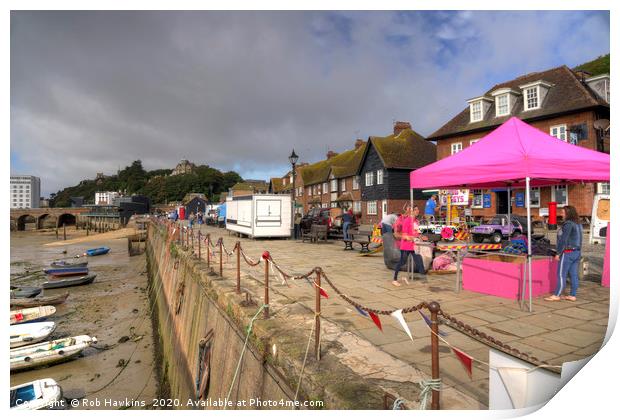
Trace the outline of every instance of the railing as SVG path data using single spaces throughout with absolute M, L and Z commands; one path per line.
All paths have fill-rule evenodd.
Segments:
M 413 339 L 401 314 L 419 312 L 431 331 L 431 379 L 420 383 L 422 387 L 421 397 L 423 409 L 426 405 L 426 396 L 431 393 L 431 409 L 439 409 L 440 372 L 439 365 L 439 344 L 440 340 L 454 351 L 462 362 L 467 359 L 489 366 L 486 362 L 473 358 L 452 345 L 444 338 L 445 334 L 439 330 L 439 325 L 443 324 L 487 345 L 534 365 L 538 368 L 542 368 L 557 372 L 561 366 L 553 366 L 513 347 L 461 321 L 442 310 L 439 303 L 434 301 L 428 302 L 424 301 L 395 311 L 379 309 L 366 306 L 356 301 L 341 291 L 330 279 L 321 267 L 316 267 L 304 274 L 298 275 L 289 274 L 274 261 L 269 251 L 264 251 L 258 260 L 251 259 L 244 251 L 239 240 L 231 251 L 227 251 L 222 236 L 214 244 L 210 234 L 194 233 L 193 229 L 166 220 L 152 219 L 162 229 L 167 229 L 167 235 L 202 260 L 202 246 L 206 245 L 207 267 L 211 269 L 212 259 L 217 249 L 219 276 L 224 278 L 223 265 L 223 256 L 231 257 L 236 254 L 236 279 L 235 290 L 237 294 L 241 294 L 241 259 L 249 268 L 264 264 L 264 304 L 263 315 L 266 320 L 270 317 L 269 306 L 270 270 L 281 277 L 288 286 L 288 280 L 304 280 L 315 288 L 314 328 L 314 353 L 316 360 L 320 360 L 321 353 L 320 344 L 321 320 L 321 296 L 327 298 L 328 294 L 322 284 L 323 280 L 344 301 L 355 308 L 360 314 L 370 317 L 379 329 L 383 329 L 378 315 L 389 315 L 397 318 L 409 336 Z M 421 313 L 424 308 L 430 312 L 430 318 Z M 469 363 L 469 373 L 471 378 L 471 363 Z

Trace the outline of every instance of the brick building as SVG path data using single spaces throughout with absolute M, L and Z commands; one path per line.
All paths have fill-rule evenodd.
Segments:
M 412 170 L 420 168 L 435 161 L 436 157 L 436 146 L 414 131 L 409 122 L 395 122 L 393 134 L 385 137 L 370 137 L 356 175 L 360 176 L 362 208 L 362 223 L 372 224 L 379 223 L 385 214 L 396 213 L 402 213 L 404 205 L 410 201 L 409 175 Z M 425 198 L 421 191 L 414 191 L 414 202 L 419 206 L 423 206 Z
M 474 143 L 513 116 L 517 117 L 531 125 L 562 140 L 594 150 L 609 153 L 609 134 L 593 126 L 595 121 L 609 118 L 609 95 L 610 77 L 605 74 L 594 77 L 584 72 L 576 72 L 564 66 L 544 71 L 528 74 L 493 87 L 481 96 L 467 100 L 469 106 L 427 138 L 437 143 L 437 160 L 455 154 Z M 590 216 L 594 194 L 609 191 L 609 183 L 593 184 L 570 184 L 532 189 L 531 205 L 533 218 L 542 218 L 550 201 L 556 201 L 559 207 L 569 204 L 575 206 L 579 215 Z M 508 213 L 508 192 L 499 190 L 471 190 L 473 216 L 489 217 L 497 213 Z M 511 211 L 515 214 L 525 215 L 524 191 L 513 190 Z
M 293 179 L 292 170 L 281 177 L 274 177 L 270 179 L 269 186 L 269 192 L 276 194 L 292 194 L 293 184 Z M 302 174 L 302 169 L 309 164 L 307 163 L 300 163 L 296 165 L 295 183 L 295 201 L 297 210 L 302 211 L 305 207 L 304 181 Z

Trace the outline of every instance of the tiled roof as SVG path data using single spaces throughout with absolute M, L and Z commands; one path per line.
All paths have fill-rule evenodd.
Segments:
M 267 182 L 263 181 L 255 180 L 246 181 L 240 182 L 236 184 L 232 187 L 232 190 L 240 191 L 267 191 L 269 186 Z
M 580 81 L 575 73 L 566 66 L 562 66 L 545 71 L 527 74 L 510 81 L 495 85 L 483 95 L 491 99 L 491 92 L 501 88 L 510 88 L 520 93 L 519 86 L 541 80 L 552 85 L 539 109 L 523 112 L 523 96 L 519 96 L 510 115 L 495 118 L 495 101 L 488 109 L 482 121 L 470 123 L 470 115 L 469 106 L 428 137 L 429 141 L 462 133 L 490 128 L 500 125 L 511 117 L 515 116 L 525 121 L 567 112 L 598 106 L 610 107 L 607 103 L 599 98 L 586 86 Z
M 385 168 L 394 169 L 413 169 L 418 168 L 433 162 L 436 160 L 436 146 L 423 137 L 412 129 L 406 129 L 401 131 L 398 135 L 391 135 L 384 137 L 376 137 L 372 136 L 369 140 L 375 148 L 384 164 Z
M 270 180 L 272 188 L 272 192 L 275 193 L 281 192 L 284 188 L 282 180 L 282 178 L 276 177 Z
M 303 179 L 305 185 L 311 185 L 327 181 L 331 171 L 336 178 L 341 178 L 355 175 L 363 157 L 366 144 L 355 149 L 347 150 L 331 158 L 308 165 L 300 169 L 300 173 Z

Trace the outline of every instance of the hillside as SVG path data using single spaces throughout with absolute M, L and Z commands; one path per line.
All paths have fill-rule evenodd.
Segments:
M 86 203 L 94 203 L 95 193 L 99 191 L 123 191 L 127 194 L 138 194 L 148 196 L 153 204 L 182 200 L 186 193 L 197 192 L 204 193 L 208 196 L 211 191 L 216 199 L 221 192 L 225 192 L 236 183 L 243 180 L 235 171 L 223 172 L 205 165 L 196 166 L 193 173 L 171 176 L 172 169 L 161 169 L 150 171 L 145 171 L 140 160 L 136 160 L 116 175 L 90 180 L 83 180 L 77 185 L 66 188 L 56 193 L 50 206 L 57 207 L 70 207 L 70 197 L 84 197 Z
M 592 74 L 594 76 L 601 74 L 610 74 L 610 54 L 607 54 L 591 61 L 580 65 L 574 68 L 574 70 L 582 70 Z

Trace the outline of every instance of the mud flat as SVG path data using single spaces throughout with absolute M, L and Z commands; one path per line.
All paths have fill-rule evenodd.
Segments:
M 70 230 L 68 234 L 69 238 L 82 240 L 57 246 L 43 246 L 56 240 L 55 232 L 11 232 L 11 285 L 40 285 L 46 278 L 41 272 L 52 260 L 66 258 L 83 253 L 85 249 L 106 245 L 112 249 L 108 255 L 89 258 L 89 270 L 98 276 L 92 285 L 44 291 L 45 295 L 56 295 L 69 291 L 70 295 L 65 303 L 57 306 L 57 313 L 49 319 L 57 323 L 56 330 L 50 339 L 83 334 L 94 336 L 98 339 L 97 348 L 87 348 L 81 357 L 61 364 L 12 374 L 10 378 L 11 386 L 45 377 L 52 377 L 61 385 L 66 396 L 78 398 L 77 409 L 101 409 L 150 408 L 158 394 L 157 370 L 155 366 L 152 325 L 150 321 L 145 255 L 128 257 L 126 238 L 84 236 L 84 232 Z M 29 277 L 18 277 L 28 272 L 35 273 Z

